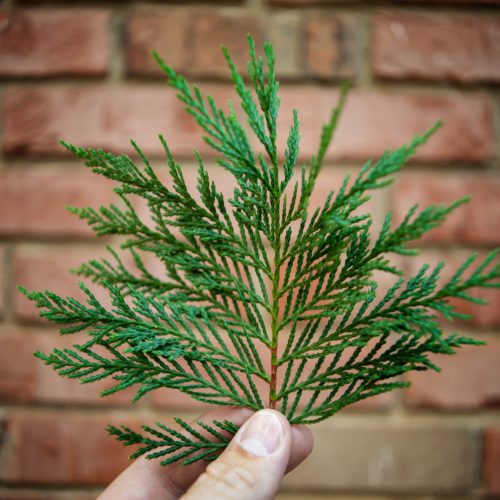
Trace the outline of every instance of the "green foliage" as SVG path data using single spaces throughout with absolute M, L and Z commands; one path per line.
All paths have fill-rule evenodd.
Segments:
M 106 308 L 84 284 L 80 285 L 87 297 L 86 304 L 48 291 L 21 291 L 36 303 L 42 316 L 61 325 L 61 334 L 88 333 L 87 343 L 37 356 L 64 376 L 86 383 L 109 378 L 116 382 L 103 396 L 134 386 L 137 399 L 158 388 L 176 389 L 201 402 L 258 409 L 268 406 L 281 410 L 292 423 L 316 423 L 359 400 L 408 385 L 398 377 L 410 370 L 436 369 L 428 355 L 454 353 L 459 346 L 481 342 L 455 334 L 444 336 L 437 316 L 450 320 L 465 318 L 449 303 L 452 297 L 480 303 L 468 292 L 471 287 L 499 287 L 500 268 L 493 252 L 477 265 L 472 255 L 446 283 L 438 284 L 443 263 L 432 269 L 425 265 L 405 282 L 401 277 L 385 294 L 377 294 L 376 271 L 401 276 L 387 254 L 414 255 L 411 243 L 442 222 L 464 199 L 447 206 L 413 207 L 403 221 L 395 226 L 389 213 L 379 233 L 373 235 L 371 214 L 361 212 L 372 191 L 390 184 L 394 175 L 438 127 L 439 123 L 410 143 L 367 163 L 353 179 L 347 178 L 313 214 L 308 212 L 309 201 L 346 99 L 347 85 L 341 88 L 339 103 L 323 128 L 317 153 L 307 165 L 299 166 L 299 120 L 295 111 L 283 158 L 277 152 L 277 117 L 280 104 L 271 45 L 265 45 L 265 60 L 257 57 L 250 37 L 249 87 L 237 71 L 228 52 L 224 51 L 249 129 L 239 122 L 231 102 L 226 113 L 155 55 L 187 111 L 204 130 L 206 143 L 219 154 L 218 163 L 234 177 L 236 186 L 229 200 L 217 189 L 197 152 L 198 172 L 196 198 L 162 136 L 171 183 L 163 182 L 137 144 L 132 143 L 140 160 L 62 143 L 94 172 L 115 181 L 123 207 L 69 208 L 101 235 L 124 236 L 121 252 L 108 247 L 111 258 L 86 262 L 75 272 L 107 289 L 112 306 Z M 224 447 L 236 427 L 226 421 L 200 425 L 205 435 L 178 419 L 181 433 L 165 426 L 145 427 L 146 437 L 126 428 L 109 430 L 124 443 L 143 445 L 134 456 L 165 457 L 163 461 L 211 459 Z M 141 221 L 132 197 L 142 197 L 150 212 L 151 222 Z M 147 270 L 148 255 L 160 260 L 166 277 L 159 277 Z M 260 141 L 262 153 L 253 151 L 247 129 Z M 128 253 L 135 264 L 133 272 L 124 264 L 123 255 Z
M 159 423 L 155 427 L 141 426 L 148 436 L 141 435 L 126 426 L 119 428 L 109 425 L 108 432 L 126 445 L 144 445 L 130 457 L 136 458 L 147 453 L 148 458 L 158 458 L 168 456 L 160 462 L 163 466 L 182 459 L 184 466 L 199 460 L 213 461 L 227 445 L 233 435 L 237 432 L 238 428 L 235 424 L 226 420 L 222 422 L 214 420 L 210 426 L 201 421 L 197 421 L 198 430 L 178 417 L 174 419 L 184 433 L 179 432 Z M 199 431 L 205 431 L 204 435 Z

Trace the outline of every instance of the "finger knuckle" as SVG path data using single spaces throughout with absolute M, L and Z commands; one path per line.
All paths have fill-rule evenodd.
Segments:
M 223 462 L 214 462 L 207 467 L 205 474 L 212 480 L 223 483 L 229 488 L 235 491 L 239 491 L 243 489 L 252 489 L 257 483 L 257 477 L 253 470 L 241 464 L 231 464 Z

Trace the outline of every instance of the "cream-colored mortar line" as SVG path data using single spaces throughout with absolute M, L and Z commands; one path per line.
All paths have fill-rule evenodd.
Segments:
M 86 488 L 80 485 L 73 486 L 69 485 L 45 484 L 34 485 L 21 482 L 14 484 L 10 482 L 0 482 L 0 498 L 7 499 L 14 498 L 18 499 L 31 498 L 48 498 L 52 500 L 67 500 L 83 498 L 97 498 L 104 488 L 104 486 L 100 488 L 95 486 L 90 486 Z M 44 493 L 45 497 L 39 497 L 40 493 Z M 1 496 L 3 494 L 9 494 L 12 496 Z M 370 497 L 368 500 L 377 500 Z M 312 500 L 316 497 L 308 497 Z M 446 500 L 454 500 L 452 497 Z M 358 500 L 365 500 L 360 497 Z M 320 497 L 318 500 L 322 500 Z M 413 500 L 410 498 L 407 500 Z
M 384 12 L 417 14 L 422 13 L 430 15 L 448 15 L 452 14 L 466 17 L 472 14 L 480 16 L 489 17 L 493 15 L 499 16 L 500 14 L 498 7 L 492 4 L 491 0 L 489 5 L 486 3 L 480 5 L 472 0 L 467 0 L 459 2 L 440 2 L 430 3 L 426 0 L 415 0 L 410 3 L 400 0 L 356 0 L 354 4 L 349 0 L 336 0 L 336 2 L 330 3 L 305 4 L 301 5 L 297 4 L 284 5 L 271 5 L 270 8 L 274 10 L 295 10 L 301 12 L 308 10 L 313 10 L 323 13 L 339 13 L 347 11 L 368 12 Z
M 112 11 L 108 29 L 108 44 L 109 49 L 108 58 L 108 69 L 107 82 L 111 84 L 120 83 L 126 79 L 125 48 L 125 24 L 127 12 L 130 10 L 129 6 L 117 6 Z
M 480 500 L 486 497 L 478 493 L 469 491 L 466 498 L 464 495 L 456 494 L 443 496 L 432 495 L 404 494 L 404 496 L 392 493 L 387 495 L 365 492 L 333 493 L 313 491 L 308 489 L 301 491 L 294 490 L 286 487 L 278 493 L 274 500 L 393 500 L 433 500 L 442 500 L 444 497 L 447 500 Z M 81 485 L 71 486 L 72 485 L 42 484 L 33 485 L 21 482 L 17 483 L 5 483 L 0 481 L 0 494 L 5 493 L 19 494 L 26 495 L 27 498 L 42 498 L 38 496 L 42 491 L 49 498 L 53 500 L 67 500 L 81 496 L 96 498 L 102 491 L 105 487 L 104 485 L 100 488 L 93 486 L 85 487 Z M 15 498 L 25 498 L 24 496 Z
M 373 9 L 367 9 L 354 13 L 350 10 L 345 14 L 350 14 L 352 21 L 347 23 L 353 37 L 353 65 L 355 74 L 354 83 L 354 87 L 371 89 L 374 85 L 374 81 L 371 66 L 371 46 L 373 23 Z
M 0 88 L 25 87 L 35 87 L 39 88 L 72 86 L 77 87 L 86 87 L 110 83 L 122 86 L 133 87 L 168 87 L 163 76 L 128 76 L 122 69 L 109 69 L 108 73 L 102 75 L 56 76 L 36 78 L 29 77 L 0 77 Z M 463 84 L 448 81 L 386 80 L 373 77 L 361 79 L 352 78 L 352 91 L 363 90 L 375 90 L 414 93 L 422 95 L 445 95 L 451 92 L 456 92 L 464 95 L 485 93 L 483 94 L 498 97 L 498 84 L 479 82 Z M 292 78 L 278 75 L 278 79 L 282 86 L 295 87 L 338 88 L 345 78 L 330 80 L 319 79 L 306 75 L 296 76 Z M 223 86 L 232 87 L 228 75 L 219 77 L 193 76 L 186 72 L 186 77 L 200 85 L 202 91 L 204 85 L 211 86 Z M 114 61 L 115 66 L 119 65 Z
M 240 8 L 249 8 L 254 10 L 258 10 L 266 12 L 268 12 L 270 9 L 269 3 L 265 0 L 246 0 L 241 6 Z
M 13 255 L 16 242 L 12 241 L 10 241 L 1 244 L 4 248 L 3 263 L 3 272 L 1 277 L 0 275 L 0 285 L 2 286 L 3 298 L 3 311 L 2 316 L 0 319 L 0 328 L 5 328 L 8 330 L 14 326 L 15 326 L 15 322 L 13 306 L 13 288 L 12 284 L 13 276 Z
M 441 81 L 409 79 L 405 80 L 388 80 L 374 76 L 371 88 L 378 90 L 408 92 L 419 92 L 423 94 L 440 94 L 445 95 L 450 92 L 456 92 L 464 95 L 475 94 L 481 94 L 495 96 L 498 90 L 498 83 L 483 82 L 479 81 L 477 82 L 463 83 L 445 80 Z
M 367 425 L 376 425 L 390 429 L 409 428 L 424 428 L 433 427 L 437 424 L 444 429 L 451 429 L 462 428 L 479 431 L 491 425 L 498 426 L 500 419 L 500 410 L 481 411 L 473 410 L 467 412 L 419 410 L 403 414 L 398 414 L 384 410 L 344 410 L 324 421 L 310 426 L 311 430 L 340 428 L 348 430 L 362 428 Z M 175 417 L 180 417 L 188 421 L 195 420 L 204 410 L 191 410 L 180 407 L 162 408 L 156 407 L 152 408 L 145 405 L 138 405 L 134 407 L 127 403 L 121 405 L 73 404 L 49 404 L 9 403 L 0 406 L 0 415 L 27 416 L 38 418 L 56 415 L 60 418 L 82 417 L 83 415 L 91 417 L 102 417 L 105 424 L 107 419 L 113 419 L 136 422 L 140 424 L 156 421 L 164 423 L 172 422 Z
M 276 500 L 368 500 L 460 500 L 484 500 L 485 496 L 479 493 L 467 491 L 467 496 L 457 494 L 441 496 L 440 495 L 410 494 L 404 493 L 400 494 L 392 493 L 384 495 L 384 494 L 371 493 L 367 490 L 357 494 L 352 487 L 347 493 L 331 493 L 311 492 L 310 490 L 298 491 L 285 486 L 276 496 Z
M 492 171 L 500 172 L 500 90 L 500 86 L 492 93 L 493 107 L 493 125 L 494 141 L 495 145 L 494 150 L 494 157 L 491 163 Z

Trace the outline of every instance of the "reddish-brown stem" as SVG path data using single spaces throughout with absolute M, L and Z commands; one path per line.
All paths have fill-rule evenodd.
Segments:
M 270 379 L 269 402 L 269 408 L 275 409 L 276 403 L 276 399 L 277 373 L 277 346 L 271 348 L 271 374 Z

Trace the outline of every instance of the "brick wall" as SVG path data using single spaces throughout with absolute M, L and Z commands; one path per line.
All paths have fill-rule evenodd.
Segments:
M 67 269 L 103 252 L 103 246 L 81 222 L 64 211 L 64 205 L 95 206 L 112 202 L 111 186 L 62 153 L 58 139 L 118 151 L 129 151 L 128 139 L 134 137 L 155 160 L 162 157 L 156 135 L 163 131 L 189 176 L 194 171 L 192 148 L 199 147 L 209 160 L 210 154 L 200 143 L 198 131 L 164 84 L 148 53 L 157 49 L 175 68 L 200 82 L 221 100 L 228 96 L 227 76 L 218 45 L 227 44 L 240 67 L 245 60 L 245 32 L 251 31 L 259 42 L 270 39 L 275 45 L 282 88 L 282 126 L 288 125 L 293 106 L 300 110 L 304 158 L 314 150 L 318 131 L 337 95 L 339 80 L 349 78 L 355 85 L 319 186 L 334 189 L 341 174 L 389 148 L 397 147 L 441 117 L 446 123 L 390 190 L 373 200 L 377 215 L 392 207 L 398 218 L 412 202 L 445 202 L 470 193 L 474 200 L 451 217 L 446 226 L 433 232 L 423 243 L 422 257 L 404 264 L 410 271 L 422 260 L 433 262 L 445 258 L 453 269 L 470 247 L 485 251 L 500 244 L 500 0 L 337 0 L 286 0 L 208 1 L 203 3 L 159 2 L 147 5 L 138 2 L 3 1 L 0 17 L 0 315 L 0 499 L 90 499 L 126 465 L 128 452 L 105 435 L 105 423 L 166 420 L 175 414 L 200 411 L 199 406 L 172 393 L 155 393 L 132 409 L 129 392 L 101 400 L 97 394 L 106 384 L 83 386 L 57 376 L 32 357 L 33 350 L 68 345 L 71 339 L 59 338 L 53 328 L 39 320 L 33 307 L 13 289 L 16 284 L 77 295 L 76 279 Z M 434 498 L 441 495 L 458 499 L 500 495 L 500 298 L 491 292 L 483 294 L 492 301 L 490 308 L 467 307 L 477 318 L 457 328 L 487 340 L 489 347 L 465 349 L 454 358 L 439 359 L 443 374 L 410 374 L 413 387 L 357 406 L 314 428 L 317 446 L 311 458 L 285 481 L 283 498 Z M 223 183 L 223 174 L 212 164 L 210 168 Z

